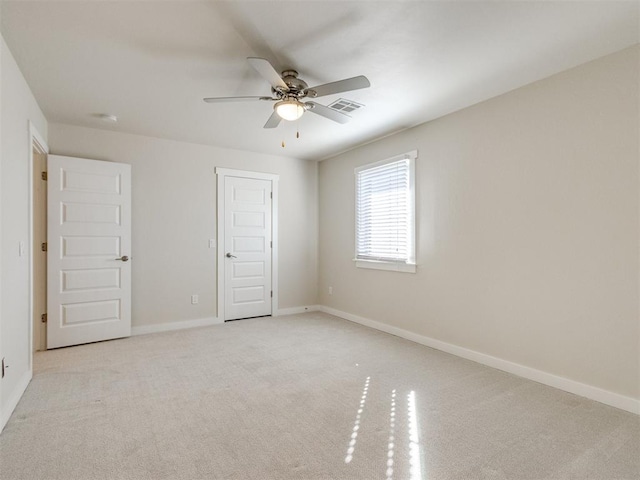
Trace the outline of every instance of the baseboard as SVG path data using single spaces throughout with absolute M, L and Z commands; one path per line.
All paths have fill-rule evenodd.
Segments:
M 414 333 L 406 330 L 335 309 L 330 307 L 320 305 L 318 310 L 365 326 L 366 326 L 439 350 L 531 380 L 609 405 L 626 411 L 640 415 L 640 400 L 625 396 L 593 386 L 585 384 L 519 364 L 485 354 Z
M 9 420 L 19 401 L 24 393 L 32 378 L 32 370 L 29 370 L 23 374 L 16 387 L 15 390 L 11 395 L 6 405 L 2 410 L 1 415 L 1 419 L 0 434 Z
M 291 308 L 278 309 L 278 310 L 275 316 L 289 315 L 310 312 L 319 311 L 320 307 L 317 305 L 309 305 L 311 306 L 289 307 Z
M 218 320 L 215 316 L 205 318 L 171 322 L 150 325 L 136 326 L 132 326 L 132 336 L 148 334 L 153 333 L 186 329 L 197 327 L 216 325 L 224 323 L 222 320 Z
M 213 325 L 223 324 L 225 322 L 215 317 L 206 317 L 208 318 L 171 322 L 150 325 L 136 326 L 132 326 L 131 336 L 134 336 L 160 332 L 171 331 Z M 318 311 L 319 305 L 306 306 L 294 307 L 282 309 L 278 309 L 275 316 L 287 315 Z

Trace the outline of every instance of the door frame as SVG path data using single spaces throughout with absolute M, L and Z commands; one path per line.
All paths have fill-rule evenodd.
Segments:
M 217 238 L 216 242 L 217 248 L 217 318 L 220 322 L 225 320 L 225 275 L 224 269 L 225 265 L 224 258 L 225 218 L 225 177 L 235 177 L 264 180 L 271 182 L 273 196 L 272 201 L 271 231 L 273 246 L 271 250 L 271 282 L 273 294 L 271 302 L 271 316 L 277 316 L 278 307 L 278 193 L 279 175 L 267 173 L 216 167 L 215 171 L 217 179 Z
M 33 194 L 34 196 L 33 181 L 33 165 L 34 161 L 33 154 L 33 148 L 37 149 L 41 154 L 48 155 L 49 151 L 48 145 L 33 123 L 30 120 L 28 124 L 29 136 L 29 200 L 28 216 L 29 266 L 28 270 L 29 288 L 29 305 L 28 309 L 29 321 L 29 370 L 32 370 L 34 350 L 33 339 L 34 335 L 33 326 L 34 305 L 33 304 L 34 291 L 33 276 L 33 266 L 34 253 L 33 243 L 34 237 L 33 229 L 34 209 Z

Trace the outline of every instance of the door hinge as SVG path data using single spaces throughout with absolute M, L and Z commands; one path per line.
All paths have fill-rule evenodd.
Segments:
M 47 181 L 48 179 L 47 171 L 43 171 L 42 170 L 41 175 L 42 180 Z
M 42 244 L 41 242 L 41 251 L 46 252 L 47 250 L 47 242 L 43 242 Z
M 43 323 L 47 323 L 47 313 L 45 313 L 41 315 L 41 322 Z
M 271 295 L 270 295 L 272 299 L 273 295 L 273 291 L 270 292 Z

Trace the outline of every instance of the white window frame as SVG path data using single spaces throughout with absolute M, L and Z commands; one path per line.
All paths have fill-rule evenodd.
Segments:
M 407 273 L 416 273 L 416 256 L 415 187 L 415 165 L 418 154 L 417 149 L 409 152 L 399 155 L 377 162 L 364 165 L 354 169 L 354 183 L 355 223 L 354 227 L 355 231 L 355 256 L 354 260 L 356 267 L 361 268 L 383 270 L 395 271 Z M 401 160 L 409 160 L 409 192 L 410 214 L 410 231 L 408 237 L 409 242 L 408 249 L 409 257 L 406 262 L 364 259 L 358 257 L 357 247 L 358 243 L 357 221 L 358 209 L 357 201 L 358 181 L 358 173 L 362 171 L 398 161 Z

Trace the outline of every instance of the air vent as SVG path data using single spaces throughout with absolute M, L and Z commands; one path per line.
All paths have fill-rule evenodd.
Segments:
M 349 114 L 365 106 L 346 99 L 340 98 L 328 106 L 328 107 L 346 114 Z

